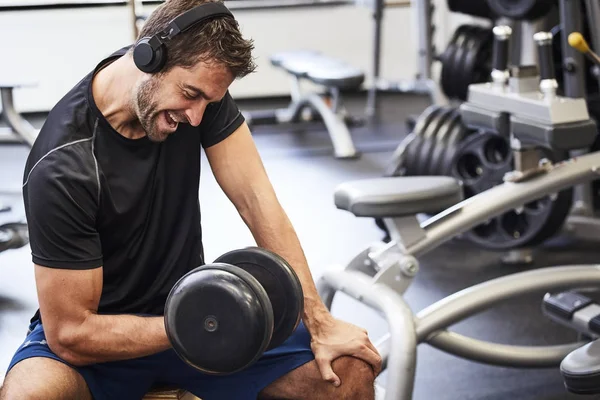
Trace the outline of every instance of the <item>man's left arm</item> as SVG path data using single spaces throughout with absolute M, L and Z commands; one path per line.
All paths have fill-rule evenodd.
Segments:
M 258 246 L 271 250 L 286 259 L 298 275 L 303 287 L 305 306 L 303 316 L 303 321 L 312 338 L 313 351 L 324 379 L 339 384 L 339 380 L 331 368 L 331 362 L 340 356 L 348 355 L 360 358 L 372 365 L 376 375 L 381 371 L 381 358 L 369 340 L 365 330 L 333 318 L 319 296 L 305 256 L 296 233 L 286 213 L 280 204 L 266 172 L 247 125 L 243 123 L 234 133 L 214 146 L 207 147 L 205 151 L 215 178 L 226 195 L 234 205 L 251 232 Z

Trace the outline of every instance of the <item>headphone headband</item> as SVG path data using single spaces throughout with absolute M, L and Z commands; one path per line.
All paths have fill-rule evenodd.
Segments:
M 141 70 L 148 73 L 156 73 L 163 67 L 167 60 L 166 49 L 164 43 L 181 33 L 185 32 L 193 26 L 209 19 L 221 17 L 229 17 L 234 18 L 233 15 L 223 3 L 219 2 L 208 2 L 195 7 L 178 16 L 171 21 L 166 29 L 150 37 L 145 37 L 139 40 L 134 49 L 134 61 L 137 67 Z

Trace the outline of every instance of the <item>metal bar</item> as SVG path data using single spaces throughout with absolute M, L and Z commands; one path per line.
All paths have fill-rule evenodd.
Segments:
M 18 135 L 28 144 L 32 147 L 38 133 L 38 131 L 14 109 L 13 88 L 3 87 L 0 90 L 0 100 L 2 104 L 2 114 L 9 126 Z
M 513 274 L 495 279 L 467 288 L 445 298 L 422 310 L 416 316 L 416 331 L 419 342 L 427 340 L 429 336 L 436 332 L 505 300 L 537 290 L 551 290 L 559 288 L 586 287 L 600 285 L 600 265 L 588 265 L 586 266 L 560 266 L 540 269 Z
M 571 32 L 582 32 L 582 23 L 581 2 L 570 0 L 560 0 L 559 3 L 561 27 L 562 29 L 561 44 L 563 56 L 562 64 L 564 65 L 564 93 L 566 97 L 577 98 L 581 98 L 585 97 L 585 69 L 584 57 L 580 52 L 570 46 L 568 42 L 568 37 Z M 595 20 L 594 24 L 598 23 Z
M 432 5 L 431 0 L 415 0 L 414 4 L 416 15 L 417 26 L 419 31 L 418 50 L 418 66 L 419 80 L 431 80 L 432 76 L 431 67 L 433 58 L 432 45 L 432 24 L 431 20 L 432 16 Z
M 525 204 L 581 183 L 588 182 L 598 177 L 600 165 L 600 152 L 595 152 L 580 157 L 575 160 L 569 160 L 555 166 L 549 171 L 539 176 L 520 182 L 506 182 L 465 200 L 430 218 L 421 225 L 427 231 L 424 239 L 407 248 L 407 253 L 418 257 L 480 224 L 513 209 L 517 209 Z
M 460 357 L 490 365 L 506 367 L 531 368 L 543 368 L 558 367 L 563 359 L 571 352 L 582 346 L 587 342 L 582 342 L 563 345 L 547 346 L 513 346 L 487 342 L 478 340 L 447 331 L 439 331 L 427 341 L 428 344 L 438 349 Z
M 596 53 L 600 51 L 600 26 L 597 21 L 600 21 L 600 3 L 596 0 L 585 0 L 586 8 L 586 12 L 588 20 L 588 25 L 590 33 L 591 38 L 591 44 L 593 49 Z M 597 76 L 598 84 L 600 87 L 600 77 Z
M 368 92 L 366 111 L 366 115 L 369 117 L 374 117 L 377 104 L 377 99 L 378 83 L 380 79 L 381 42 L 383 18 L 384 0 L 374 0 L 373 17 L 374 21 L 373 32 L 373 47 L 372 70 L 372 82 Z
M 138 31 L 137 24 L 137 20 L 138 14 L 136 8 L 137 3 L 136 5 L 137 0 L 129 0 L 129 5 L 131 16 L 132 31 L 133 37 L 133 41 L 136 41 L 139 33 Z
M 337 158 L 352 158 L 357 156 L 357 151 L 355 147 L 349 130 L 342 116 L 333 112 L 324 101 L 320 95 L 316 94 L 310 94 L 306 99 L 320 114 L 325 124 L 334 148 L 334 153 Z M 303 103 L 302 99 L 299 103 Z
M 416 363 L 416 349 L 417 345 L 412 311 L 401 296 L 386 286 L 379 284 L 373 285 L 358 272 L 336 271 L 329 271 L 324 274 L 319 283 L 321 291 L 341 291 L 369 306 L 381 312 L 388 322 L 390 331 L 389 354 L 387 361 L 387 377 L 385 391 L 385 400 L 411 399 L 414 386 Z

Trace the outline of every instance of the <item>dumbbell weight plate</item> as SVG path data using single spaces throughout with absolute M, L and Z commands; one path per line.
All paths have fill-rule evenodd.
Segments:
M 268 345 L 267 350 L 280 346 L 294 332 L 300 321 L 304 306 L 303 292 L 300 281 L 291 266 L 280 256 L 268 250 L 257 247 L 249 247 L 244 249 L 236 250 L 227 253 L 218 258 L 215 262 L 231 264 L 243 269 L 252 275 L 264 288 L 270 300 L 274 317 L 274 325 L 272 337 Z
M 186 363 L 204 373 L 215 375 L 225 375 L 240 371 L 250 366 L 260 358 L 270 343 L 274 320 L 272 310 L 266 291 L 251 274 L 238 267 L 229 264 L 213 263 L 196 268 L 185 275 L 174 285 L 168 296 L 165 306 L 165 326 L 168 337 L 175 351 Z

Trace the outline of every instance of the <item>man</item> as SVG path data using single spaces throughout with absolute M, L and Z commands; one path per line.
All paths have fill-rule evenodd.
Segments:
M 131 48 L 122 49 L 104 60 L 52 109 L 29 157 L 24 174 L 23 192 L 30 232 L 32 252 L 40 309 L 32 319 L 28 336 L 13 358 L 0 395 L 0 399 L 140 399 L 153 384 L 168 384 L 183 388 L 204 399 L 296 398 L 301 399 L 373 399 L 373 381 L 381 369 L 381 359 L 364 330 L 333 318 L 320 300 L 297 237 L 267 177 L 248 128 L 227 90 L 233 81 L 254 71 L 251 41 L 243 39 L 235 19 L 227 16 L 209 19 L 166 41 L 167 62 L 155 73 L 144 72 L 134 60 Z M 177 358 L 167 338 L 162 313 L 169 290 L 184 273 L 204 263 L 198 198 L 201 148 L 205 149 L 214 176 L 251 231 L 257 244 L 285 257 L 301 278 L 305 299 L 303 322 L 283 345 L 264 354 L 256 364 L 236 374 L 216 377 L 202 374 Z M 159 7 L 147 21 L 139 36 L 148 38 L 163 30 L 175 18 L 206 0 L 170 0 Z

